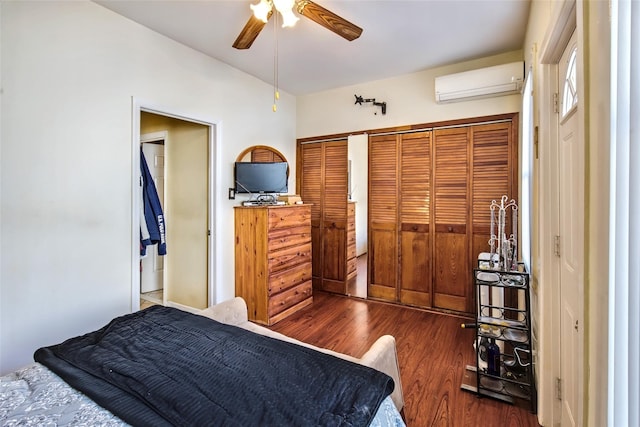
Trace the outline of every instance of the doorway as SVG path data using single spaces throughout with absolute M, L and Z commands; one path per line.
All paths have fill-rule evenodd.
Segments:
M 367 285 L 368 257 L 367 249 L 368 221 L 368 134 L 348 135 L 348 199 L 355 204 L 356 270 L 356 279 L 348 283 L 347 294 L 358 298 L 367 299 Z
M 141 299 L 141 307 L 143 308 L 152 304 L 166 304 L 164 289 L 164 259 L 166 258 L 158 253 L 157 245 L 148 245 L 145 255 L 141 257 L 140 265 L 141 275 L 140 287 Z M 164 147 L 168 132 L 166 131 L 152 133 L 142 134 L 140 138 L 142 150 L 151 178 L 157 191 L 159 201 L 161 206 L 165 207 L 165 166 L 166 160 Z M 141 222 L 144 218 L 141 214 Z
M 208 120 L 200 120 L 187 115 L 171 113 L 167 110 L 134 105 L 134 128 L 132 157 L 133 187 L 132 237 L 133 241 L 132 272 L 132 311 L 140 310 L 140 300 L 145 266 L 141 263 L 139 246 L 140 222 L 140 147 L 143 142 L 157 142 L 150 145 L 163 148 L 163 154 L 152 161 L 160 168 L 164 184 L 156 185 L 162 194 L 166 231 L 167 253 L 161 261 L 150 262 L 149 272 L 153 272 L 157 283 L 154 287 L 162 286 L 162 292 L 158 294 L 156 303 L 191 311 L 201 310 L 215 303 L 215 254 L 217 249 L 215 211 L 215 182 L 218 154 L 218 130 L 215 122 Z M 145 154 L 148 164 L 151 159 Z

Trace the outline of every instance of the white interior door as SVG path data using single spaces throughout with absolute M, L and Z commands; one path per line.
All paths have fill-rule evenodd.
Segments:
M 559 141 L 558 152 L 560 205 L 559 209 L 560 231 L 559 245 L 560 263 L 560 360 L 562 420 L 561 426 L 582 426 L 583 348 L 584 255 L 584 178 L 584 142 L 579 133 L 578 86 L 578 68 L 576 36 L 575 31 L 563 54 L 558 67 L 559 95 Z
M 147 246 L 147 255 L 141 260 L 141 292 L 144 293 L 163 289 L 164 256 L 159 256 L 157 250 L 157 245 Z M 164 140 L 149 142 L 142 143 L 142 149 L 149 168 L 150 173 L 154 181 L 159 198 L 163 209 L 165 208 L 164 199 L 164 189 L 165 185 L 164 170 L 165 159 L 164 150 Z

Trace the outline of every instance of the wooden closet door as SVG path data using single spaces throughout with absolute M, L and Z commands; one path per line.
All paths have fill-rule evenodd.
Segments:
M 328 291 L 346 294 L 346 264 L 347 256 L 346 252 L 348 181 L 348 149 L 347 140 L 340 141 L 323 143 L 324 155 L 324 189 L 322 205 L 322 220 L 323 256 L 322 260 L 323 278 L 321 288 Z
M 312 279 L 314 288 L 320 288 L 322 275 L 323 257 L 322 231 L 323 169 L 323 146 L 319 143 L 312 143 L 300 145 L 299 157 L 300 171 L 298 175 L 299 182 L 298 186 L 303 202 L 311 204 L 311 225 L 312 247 Z
M 398 152 L 398 138 L 395 134 L 369 137 L 369 203 L 368 266 L 369 274 L 368 297 L 391 301 L 398 301 L 397 283 L 398 267 L 398 242 L 397 225 L 398 203 L 398 175 L 397 168 Z
M 427 307 L 431 307 L 432 272 L 431 267 L 431 250 L 429 228 L 430 222 L 431 186 L 431 131 L 403 134 L 401 138 L 399 226 L 400 234 L 400 301 L 405 304 Z
M 470 128 L 438 129 L 434 131 L 434 260 L 434 307 L 470 313 L 473 309 L 473 289 L 471 285 L 471 266 L 469 258 L 469 239 L 467 233 L 469 209 L 469 152 Z
M 471 261 L 474 262 L 480 252 L 489 252 L 490 226 L 491 217 L 489 208 L 492 201 L 496 200 L 499 204 L 502 195 L 507 195 L 510 199 L 517 199 L 517 176 L 515 176 L 517 157 L 515 150 L 515 144 L 511 144 L 514 124 L 510 122 L 472 126 L 471 131 L 471 137 L 473 150 L 472 157 L 473 170 L 471 183 L 472 189 L 472 242 Z M 510 221 L 506 226 L 507 233 L 512 233 Z

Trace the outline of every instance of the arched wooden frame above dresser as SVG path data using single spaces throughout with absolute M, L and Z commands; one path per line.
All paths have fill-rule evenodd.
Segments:
M 283 154 L 274 148 L 266 145 L 255 145 L 249 147 L 241 152 L 237 157 L 236 162 L 288 162 Z

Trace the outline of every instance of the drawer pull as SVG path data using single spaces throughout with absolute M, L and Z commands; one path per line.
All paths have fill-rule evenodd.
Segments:
M 448 232 L 453 232 L 453 227 L 449 226 L 448 228 Z

